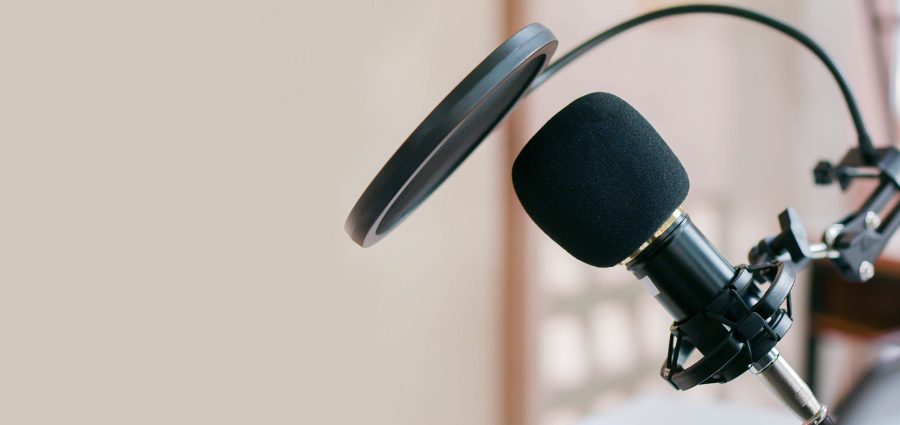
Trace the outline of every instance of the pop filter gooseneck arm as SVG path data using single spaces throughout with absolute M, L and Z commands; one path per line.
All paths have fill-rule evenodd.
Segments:
M 859 148 L 863 158 L 869 165 L 875 165 L 879 156 L 871 141 L 853 94 L 840 70 L 830 56 L 814 41 L 797 29 L 781 21 L 749 10 L 730 6 L 697 4 L 671 7 L 650 12 L 625 21 L 587 40 L 548 66 L 532 83 L 528 90 L 529 93 L 537 88 L 562 69 L 596 46 L 630 29 L 648 22 L 667 17 L 695 13 L 707 13 L 733 16 L 756 22 L 774 29 L 797 41 L 811 51 L 828 69 L 840 89 L 857 133 Z

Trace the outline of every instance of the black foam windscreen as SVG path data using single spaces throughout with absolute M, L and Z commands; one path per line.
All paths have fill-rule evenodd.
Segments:
M 689 179 L 680 161 L 649 123 L 632 107 L 620 98 L 608 93 L 592 93 L 574 101 L 551 118 L 528 142 L 514 162 L 512 174 L 516 194 L 528 214 L 544 232 L 571 254 L 583 262 L 600 267 L 610 267 L 620 263 L 633 253 L 659 229 L 684 200 L 689 190 Z

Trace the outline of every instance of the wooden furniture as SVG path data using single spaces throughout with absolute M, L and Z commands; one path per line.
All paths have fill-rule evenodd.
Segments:
M 812 389 L 816 389 L 819 343 L 824 333 L 831 332 L 838 332 L 861 338 L 874 340 L 900 330 L 900 260 L 882 260 L 875 265 L 876 273 L 873 279 L 865 283 L 855 283 L 845 281 L 830 261 L 816 261 L 812 267 L 809 340 L 807 347 L 807 381 Z

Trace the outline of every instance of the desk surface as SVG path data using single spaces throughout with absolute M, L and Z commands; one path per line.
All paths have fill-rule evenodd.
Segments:
M 690 400 L 684 397 L 657 395 L 646 395 L 631 400 L 621 406 L 604 413 L 588 418 L 578 425 L 649 425 L 656 424 L 679 425 L 797 425 L 801 422 L 789 412 L 767 407 L 755 407 L 714 400 Z

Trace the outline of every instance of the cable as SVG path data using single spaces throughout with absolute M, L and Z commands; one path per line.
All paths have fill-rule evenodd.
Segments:
M 833 60 L 818 44 L 794 27 L 773 18 L 749 10 L 731 6 L 695 4 L 666 8 L 644 14 L 621 23 L 587 40 L 551 64 L 536 78 L 528 89 L 529 93 L 538 87 L 566 66 L 591 49 L 625 31 L 641 24 L 665 17 L 693 13 L 709 13 L 727 15 L 743 18 L 768 26 L 792 38 L 810 50 L 828 69 L 841 91 L 857 133 L 860 152 L 867 163 L 874 165 L 878 160 L 878 154 L 866 129 L 854 96 L 844 77 Z

